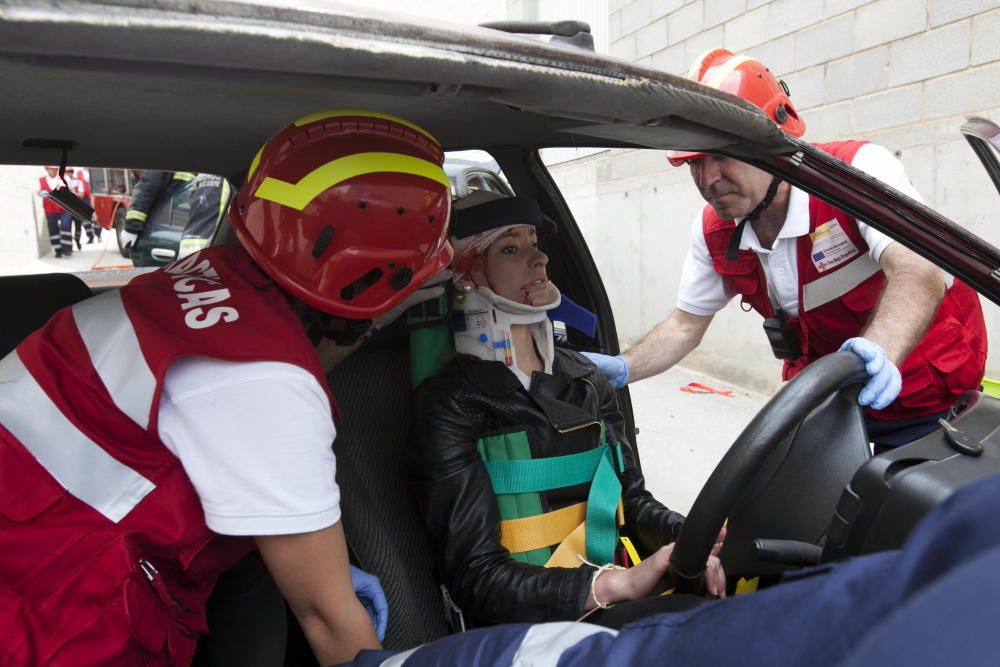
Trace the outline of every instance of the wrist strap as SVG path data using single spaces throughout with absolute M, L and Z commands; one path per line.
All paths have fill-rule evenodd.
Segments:
M 613 570 L 621 570 L 626 568 L 610 563 L 599 566 L 589 561 L 581 555 L 577 553 L 577 558 L 583 563 L 596 569 L 595 570 L 590 581 L 590 595 L 597 606 L 587 612 L 576 621 L 582 621 L 599 609 L 607 609 L 615 605 L 615 603 L 602 602 L 597 596 L 596 591 L 596 584 L 599 577 L 606 572 Z

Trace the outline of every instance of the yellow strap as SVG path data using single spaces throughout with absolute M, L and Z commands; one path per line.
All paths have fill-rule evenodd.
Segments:
M 582 521 L 560 544 L 553 552 L 549 559 L 545 564 L 545 567 L 557 567 L 574 568 L 578 567 L 583 563 L 577 556 L 586 554 L 586 522 Z
M 737 583 L 735 594 L 740 595 L 756 592 L 759 582 L 759 577 L 754 577 L 748 580 L 741 577 Z
M 544 567 L 563 567 L 572 568 L 579 567 L 582 563 L 577 556 L 586 554 L 586 524 L 585 519 L 564 539 L 554 551 Z M 618 508 L 619 525 L 623 525 L 623 507 L 620 500 Z M 623 543 L 629 538 L 621 537 Z
M 633 565 L 637 565 L 643 561 L 639 556 L 634 546 L 629 538 L 625 536 L 621 536 L 620 539 L 626 550 Z
M 580 524 L 585 522 L 587 503 L 582 502 L 560 509 L 531 517 L 501 521 L 501 544 L 513 554 L 550 546 L 564 541 Z
M 442 168 L 431 162 L 403 154 L 378 152 L 349 155 L 324 164 L 303 177 L 298 183 L 290 183 L 271 177 L 265 178 L 255 193 L 257 197 L 301 211 L 320 194 L 336 184 L 360 175 L 372 173 L 405 173 L 424 177 L 439 183 L 446 189 L 450 188 L 450 183 Z

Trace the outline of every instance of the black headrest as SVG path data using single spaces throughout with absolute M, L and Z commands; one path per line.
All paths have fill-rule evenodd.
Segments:
M 0 328 L 0 358 L 5 356 L 30 334 L 44 325 L 55 312 L 92 296 L 92 291 L 80 278 L 71 274 L 54 273 L 0 277 L 0 306 L 4 310 L 3 324 Z

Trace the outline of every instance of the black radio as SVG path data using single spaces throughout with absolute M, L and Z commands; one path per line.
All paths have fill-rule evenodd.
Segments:
M 802 347 L 797 327 L 789 324 L 787 316 L 781 309 L 777 309 L 774 317 L 764 319 L 763 327 L 775 357 L 782 360 L 793 361 L 802 356 Z

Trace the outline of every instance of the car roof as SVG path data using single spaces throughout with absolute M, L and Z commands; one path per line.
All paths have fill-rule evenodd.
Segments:
M 246 167 L 256 149 L 281 126 L 302 115 L 327 108 L 361 108 L 396 114 L 429 130 L 449 149 L 513 145 L 529 147 L 594 145 L 725 150 L 728 154 L 751 156 L 794 152 L 795 146 L 755 108 L 740 99 L 673 76 L 588 51 L 482 28 L 428 22 L 342 7 L 321 11 L 283 6 L 197 0 L 160 0 L 154 4 L 109 0 L 80 4 L 0 0 L 0 77 L 9 93 L 2 102 L 6 121 L 0 128 L 0 161 L 13 165 L 51 162 L 57 155 L 25 147 L 38 139 L 72 141 L 71 164 L 198 170 L 232 176 Z

